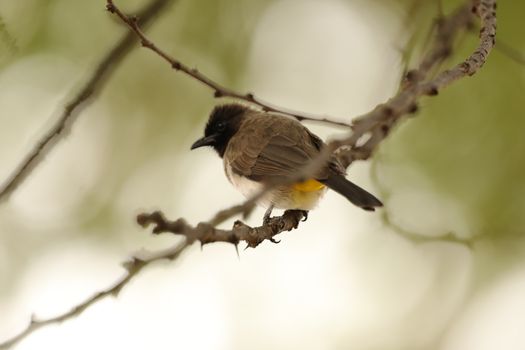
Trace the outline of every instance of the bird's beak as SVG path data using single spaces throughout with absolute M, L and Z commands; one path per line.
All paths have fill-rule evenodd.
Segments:
M 217 136 L 218 135 L 209 135 L 211 136 L 203 137 L 194 142 L 191 147 L 191 150 L 201 147 L 206 146 L 210 146 L 214 144 L 216 140 Z

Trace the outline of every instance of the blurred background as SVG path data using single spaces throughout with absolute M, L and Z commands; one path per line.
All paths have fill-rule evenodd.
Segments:
M 524 116 L 525 66 L 495 50 L 480 73 L 443 90 L 438 97 L 425 99 L 417 116 L 402 123 L 381 146 L 373 161 L 351 165 L 349 178 L 383 198 L 385 209 L 375 213 L 361 212 L 335 193 L 329 193 L 300 229 L 279 235 L 279 245 L 267 242 L 239 254 L 228 244 L 193 245 L 175 263 L 159 262 L 146 269 L 123 290 L 117 299 L 105 299 L 70 321 L 36 331 L 15 348 L 20 349 L 174 349 L 441 349 L 446 350 L 525 349 L 525 158 Z M 243 200 L 227 181 L 219 158 L 210 150 L 189 151 L 190 144 L 201 135 L 208 114 L 216 103 L 209 89 L 173 70 L 158 57 L 138 46 L 115 71 L 100 95 L 81 114 L 71 130 L 7 203 L 0 204 L 0 342 L 24 327 L 32 314 L 45 318 L 63 312 L 115 281 L 123 272 L 120 263 L 138 249 L 166 249 L 182 239 L 168 235 L 154 237 L 134 223 L 136 213 L 159 208 L 172 218 L 184 217 L 191 223 L 209 219 L 216 211 Z M 162 49 L 228 86 L 289 108 L 332 115 L 345 121 L 366 112 L 395 93 L 407 61 L 413 66 L 440 11 L 448 14 L 462 1 L 328 0 L 178 0 L 158 17 L 147 33 Z M 55 119 L 104 55 L 126 30 L 105 8 L 105 1 L 59 0 L 0 0 L 0 179 L 5 179 Z M 498 39 L 524 53 L 523 18 L 525 2 L 507 1 L 498 6 Z M 476 45 L 477 33 L 465 33 L 448 65 L 461 61 Z M 309 127 L 324 138 L 341 136 L 345 130 L 308 123 Z M 146 0 L 120 0 L 115 3 L 129 14 L 146 4 Z M 259 208 L 247 222 L 259 225 L 264 210 Z M 439 239 L 446 235 L 462 239 L 466 244 Z

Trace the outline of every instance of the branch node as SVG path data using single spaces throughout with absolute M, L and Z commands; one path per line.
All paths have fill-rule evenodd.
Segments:
M 150 214 L 142 213 L 137 215 L 136 220 L 136 221 L 141 227 L 146 228 L 151 222 L 152 224 L 152 216 L 157 212 Z
M 392 107 L 383 105 L 385 106 L 382 106 L 382 114 L 387 118 L 392 117 L 394 114 L 394 109 Z
M 30 316 L 30 325 L 37 324 L 38 322 L 36 315 L 33 312 Z
M 431 96 L 435 96 L 439 94 L 438 88 L 434 85 L 430 85 L 426 91 L 426 95 Z
M 106 10 L 111 13 L 115 13 L 115 5 L 110 1 L 108 1 L 106 5 Z
M 408 108 L 407 112 L 410 114 L 414 114 L 418 111 L 419 107 L 418 107 L 417 103 L 412 103 L 414 104 L 411 104 Z
M 121 265 L 124 268 L 128 274 L 128 276 L 130 276 L 134 275 L 140 270 L 147 264 L 147 259 L 149 258 L 141 258 L 137 256 L 133 256 L 128 259 L 128 260 L 123 262 Z
M 390 130 L 390 127 L 387 125 L 386 124 L 382 124 L 380 128 L 381 128 L 381 132 L 383 133 L 383 137 L 386 137 L 388 134 Z
M 405 76 L 405 80 L 409 83 L 412 83 L 418 81 L 420 75 L 418 71 L 414 69 L 412 69 L 408 71 Z
M 345 156 L 345 165 L 349 165 L 354 159 L 367 159 L 383 139 L 381 132 L 388 133 L 399 119 L 407 113 L 414 113 L 417 109 L 417 101 L 424 95 L 436 95 L 440 89 L 466 76 L 476 73 L 483 65 L 495 42 L 496 22 L 496 0 L 478 0 L 475 6 L 462 5 L 453 15 L 440 19 L 439 29 L 441 33 L 417 69 L 407 73 L 404 81 L 413 82 L 408 87 L 402 85 L 397 94 L 381 107 L 381 105 L 359 118 L 352 126 L 353 133 L 347 139 L 334 141 L 327 145 L 326 158 L 320 158 L 325 161 L 337 151 L 337 147 L 344 146 L 349 150 Z M 270 222 L 259 227 L 251 227 L 239 221 L 235 222 L 231 230 L 222 230 L 214 227 L 219 223 L 246 210 L 247 201 L 245 204 L 230 208 L 227 213 L 212 223 L 200 223 L 195 227 L 189 225 L 182 219 L 171 221 L 166 220 L 161 212 L 137 215 L 137 223 L 143 227 L 154 224 L 153 233 L 169 232 L 186 237 L 186 241 L 165 252 L 161 252 L 144 259 L 134 257 L 122 266 L 129 272 L 109 288 L 96 293 L 90 298 L 57 317 L 37 320 L 33 314 L 27 328 L 7 342 L 0 343 L 0 348 L 8 344 L 14 344 L 41 326 L 58 323 L 77 316 L 100 299 L 110 295 L 115 295 L 147 264 L 160 259 L 175 260 L 187 246 L 196 240 L 202 243 L 221 242 L 229 242 L 237 246 L 238 242 L 245 241 L 248 247 L 254 248 L 264 241 L 277 242 L 273 237 L 283 231 L 297 228 L 303 214 L 299 211 L 287 211 L 280 217 L 273 217 Z M 71 125 L 73 112 L 95 92 L 99 91 L 111 70 L 130 50 L 135 42 L 127 34 L 99 65 L 86 85 L 67 107 L 58 124 L 54 125 L 8 180 L 0 189 L 0 199 L 7 197 L 27 176 L 38 160 L 48 153 L 49 145 L 60 136 L 66 125 Z M 224 95 L 255 104 L 265 111 L 274 111 L 299 119 L 314 120 L 316 119 L 299 113 L 286 111 L 257 100 L 253 94 L 249 93 L 245 95 L 223 87 L 195 69 L 191 69 L 172 58 L 145 37 L 138 27 L 138 17 L 127 17 L 114 5 L 112 0 L 107 0 L 106 10 L 117 15 L 152 51 L 171 64 L 174 69 L 183 71 L 187 75 L 216 91 L 221 91 Z M 483 30 L 480 31 L 481 39 L 477 49 L 463 62 L 448 70 L 436 73 L 434 77 L 424 81 L 427 75 L 442 62 L 444 50 L 454 39 L 458 31 L 467 28 L 472 18 L 469 10 L 473 11 L 481 20 Z M 155 0 L 141 13 L 142 21 L 146 22 L 161 10 L 169 0 Z M 362 135 L 374 133 L 362 146 L 356 147 Z M 389 117 L 382 120 L 383 115 Z

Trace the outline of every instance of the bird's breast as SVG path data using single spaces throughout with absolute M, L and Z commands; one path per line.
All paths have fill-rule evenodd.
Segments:
M 263 185 L 261 183 L 251 180 L 244 176 L 235 173 L 232 168 L 228 161 L 224 157 L 224 167 L 225 173 L 228 179 L 232 185 L 246 197 L 249 197 L 262 190 Z

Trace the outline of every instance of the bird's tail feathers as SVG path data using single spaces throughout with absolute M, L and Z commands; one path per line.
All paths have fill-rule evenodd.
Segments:
M 368 192 L 345 178 L 343 175 L 335 174 L 328 176 L 328 179 L 321 182 L 333 190 L 346 197 L 350 202 L 359 207 L 365 210 L 370 211 L 374 211 L 376 207 L 381 207 L 383 206 L 382 202 L 373 195 Z

